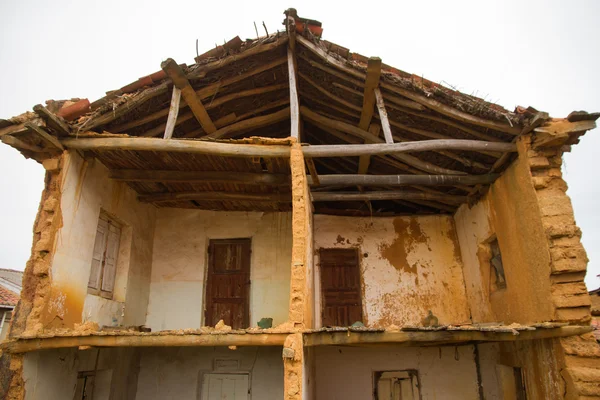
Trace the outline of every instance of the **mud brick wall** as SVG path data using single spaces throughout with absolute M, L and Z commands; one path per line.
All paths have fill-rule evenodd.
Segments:
M 534 186 L 536 190 L 543 225 L 547 236 L 551 259 L 551 284 L 552 298 L 555 308 L 555 320 L 573 323 L 589 323 L 591 316 L 590 312 L 591 302 L 584 281 L 588 260 L 585 250 L 581 242 L 581 231 L 576 224 L 570 199 L 566 193 L 567 185 L 563 179 L 561 170 L 562 162 L 562 151 L 560 147 L 534 149 L 525 137 L 524 141 L 528 148 L 527 152 Z

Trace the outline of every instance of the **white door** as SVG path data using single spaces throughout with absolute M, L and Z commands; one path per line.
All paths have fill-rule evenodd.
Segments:
M 249 400 L 249 376 L 246 374 L 205 374 L 203 380 L 203 386 L 201 400 Z

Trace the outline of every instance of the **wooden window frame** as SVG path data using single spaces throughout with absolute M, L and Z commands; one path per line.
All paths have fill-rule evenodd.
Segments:
M 418 370 L 414 369 L 407 369 L 405 370 L 393 370 L 375 371 L 373 374 L 373 399 L 378 400 L 378 385 L 379 381 L 384 375 L 389 374 L 395 374 L 397 375 L 406 374 L 406 378 L 400 378 L 409 380 L 413 389 L 413 394 L 416 388 L 416 396 L 413 397 L 413 400 L 422 400 L 421 388 L 422 389 L 421 385 L 420 376 Z
M 93 295 L 101 297 L 110 300 L 112 300 L 114 296 L 114 285 L 115 287 L 119 258 L 119 254 L 123 232 L 124 225 L 108 215 L 104 212 L 101 212 L 98 221 L 98 225 L 96 231 L 96 236 L 98 233 L 98 226 L 104 221 L 107 225 L 107 237 L 111 226 L 118 229 L 118 235 L 114 261 L 114 267 L 113 286 L 112 290 L 103 290 L 103 284 L 105 277 L 106 258 L 109 243 L 107 238 L 104 240 L 102 258 L 100 263 L 97 287 L 91 287 L 88 279 L 87 293 Z M 95 236 L 94 243 L 94 247 L 95 249 L 97 239 Z M 93 273 L 93 269 L 90 270 L 90 275 Z

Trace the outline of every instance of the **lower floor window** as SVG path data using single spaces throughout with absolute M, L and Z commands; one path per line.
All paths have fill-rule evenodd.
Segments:
M 418 372 L 415 370 L 403 370 L 401 371 L 387 371 L 375 372 L 374 381 L 375 385 L 374 390 L 374 400 L 420 400 Z

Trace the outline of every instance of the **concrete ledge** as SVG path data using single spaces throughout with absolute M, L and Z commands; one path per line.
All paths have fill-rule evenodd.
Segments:
M 98 335 L 76 336 L 65 336 L 45 338 L 16 339 L 5 342 L 1 346 L 4 351 L 11 353 L 22 353 L 40 350 L 85 346 L 98 347 L 167 347 L 208 346 L 282 346 L 289 333 L 264 333 L 260 334 L 211 334 L 161 335 L 120 335 L 102 336 Z
M 484 331 L 476 330 L 398 331 L 375 332 L 346 330 L 341 332 L 330 332 L 324 331 L 305 334 L 304 339 L 304 346 L 349 345 L 390 344 L 400 344 L 408 346 L 420 346 L 482 342 L 491 342 L 544 339 L 580 335 L 589 332 L 593 329 L 589 326 L 565 326 L 554 328 L 537 328 L 532 330 L 512 331 L 514 332 L 488 330 Z

